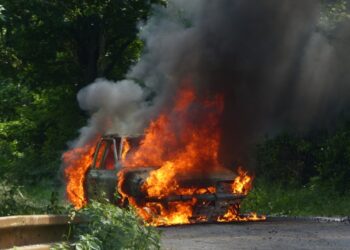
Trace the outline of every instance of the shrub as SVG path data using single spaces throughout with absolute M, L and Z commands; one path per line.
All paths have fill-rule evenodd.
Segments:
M 260 179 L 284 186 L 288 186 L 301 187 L 309 184 L 319 189 L 330 189 L 334 192 L 340 194 L 345 194 L 350 192 L 350 122 L 343 121 L 333 132 L 319 131 L 304 135 L 280 134 L 274 138 L 268 139 L 258 145 L 257 150 L 257 165 L 256 174 Z
M 54 249 L 97 249 L 141 249 L 160 249 L 160 235 L 154 228 L 144 225 L 140 218 L 136 214 L 132 208 L 120 208 L 107 202 L 102 202 L 92 201 L 87 207 L 77 212 L 77 215 L 87 219 L 88 222 L 79 225 L 74 228 L 72 238 L 74 243 L 70 244 L 66 243 L 54 246 Z
M 257 163 L 256 176 L 276 183 L 280 183 L 284 185 L 300 186 L 309 182 L 310 178 L 316 174 L 315 163 L 315 154 L 318 146 L 319 145 L 309 138 L 303 138 L 303 137 L 290 134 L 281 134 L 274 138 L 265 140 L 265 141 L 258 145 L 256 159 L 257 157 Z
M 350 124 L 345 124 L 340 128 L 331 136 L 325 141 L 319 151 L 317 156 L 318 160 L 316 167 L 319 174 L 313 179 L 313 183 L 319 186 L 324 186 L 337 192 L 342 194 L 350 192 Z
M 350 194 L 338 194 L 321 187 L 309 186 L 300 187 L 296 188 L 283 186 L 269 182 L 257 181 L 254 188 L 249 194 L 246 199 L 243 200 L 241 210 L 242 213 L 254 211 L 260 214 L 277 215 L 304 216 L 349 216 Z
M 2 181 L 0 184 L 0 216 L 20 215 L 35 214 L 59 214 L 66 213 L 69 209 L 59 204 L 58 199 L 58 193 L 52 191 L 50 201 L 46 200 L 30 197 L 27 192 L 23 191 L 22 187 L 9 184 L 8 182 Z

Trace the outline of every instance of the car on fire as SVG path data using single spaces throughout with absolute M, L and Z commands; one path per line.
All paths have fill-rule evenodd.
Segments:
M 209 221 L 223 221 L 239 217 L 239 204 L 246 194 L 236 194 L 232 192 L 232 186 L 234 181 L 237 176 L 234 172 L 230 171 L 223 173 L 214 173 L 206 176 L 200 175 L 181 176 L 177 181 L 178 185 L 185 191 L 166 195 L 154 196 L 149 196 L 145 190 L 144 185 L 151 172 L 157 170 L 160 166 L 149 166 L 129 167 L 123 166 L 123 159 L 127 158 L 139 146 L 142 141 L 142 136 L 135 137 L 123 136 L 112 134 L 101 137 L 96 146 L 91 166 L 90 166 L 85 179 L 85 191 L 87 200 L 94 199 L 99 199 L 103 194 L 112 202 L 120 206 L 124 206 L 130 203 L 141 210 L 142 217 L 147 221 L 152 223 L 155 217 L 162 217 L 166 213 L 170 213 L 174 206 L 178 207 L 182 205 L 191 207 L 190 218 L 184 223 L 191 223 Z M 116 191 L 122 197 L 115 198 Z M 157 225 L 163 224 L 158 220 Z

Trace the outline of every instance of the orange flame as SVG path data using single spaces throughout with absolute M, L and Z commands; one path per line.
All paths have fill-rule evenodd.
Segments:
M 123 148 L 121 154 L 123 169 L 118 174 L 118 191 L 122 198 L 122 202 L 127 201 L 136 208 L 137 213 L 150 225 L 164 225 L 185 224 L 209 220 L 204 214 L 193 219 L 195 206 L 201 202 L 195 198 L 195 195 L 215 194 L 216 190 L 215 186 L 198 187 L 194 186 L 183 186 L 181 181 L 187 177 L 200 178 L 227 171 L 220 163 L 218 159 L 221 134 L 219 119 L 224 107 L 223 97 L 219 95 L 204 99 L 197 96 L 193 88 L 184 88 L 179 91 L 172 108 L 165 109 L 156 119 L 151 122 L 145 132 L 139 147 L 131 149 L 131 145 L 125 138 L 122 142 Z M 89 144 L 82 148 L 75 149 L 64 154 L 64 161 L 67 166 L 65 172 L 68 181 L 67 186 L 68 199 L 79 209 L 87 203 L 84 192 L 84 178 L 88 169 L 92 162 L 91 155 L 94 149 L 93 144 Z M 140 190 L 149 199 L 141 204 L 133 197 L 124 192 L 122 187 L 125 181 L 125 170 L 140 167 L 149 167 L 155 167 L 141 185 Z M 232 180 L 231 193 L 237 195 L 245 195 L 251 190 L 253 178 L 240 167 L 237 171 L 238 175 Z M 225 214 L 215 219 L 220 222 L 248 220 L 261 220 L 261 217 L 250 215 L 243 217 L 239 215 L 239 205 L 231 205 Z M 182 201 L 158 202 L 150 202 L 150 200 L 164 199 L 171 196 L 187 196 L 193 198 Z
M 249 176 L 247 171 L 244 171 L 242 167 L 240 166 L 239 166 L 237 171 L 238 175 L 235 179 L 232 185 L 232 189 L 233 193 L 238 194 L 242 194 L 247 195 L 251 189 L 252 187 L 252 182 L 253 178 L 250 176 Z
M 176 101 L 172 109 L 166 110 L 155 120 L 151 122 L 149 127 L 145 131 L 145 136 L 141 143 L 140 147 L 130 155 L 124 163 L 125 167 L 152 166 L 160 167 L 150 172 L 149 176 L 141 187 L 148 197 L 155 197 L 160 198 L 172 195 L 190 195 L 201 193 L 215 193 L 215 187 L 207 187 L 206 189 L 184 188 L 178 183 L 178 179 L 185 175 L 203 175 L 224 169 L 218 161 L 219 143 L 221 135 L 219 124 L 219 118 L 223 110 L 223 100 L 222 96 L 216 96 L 210 99 L 201 99 L 197 97 L 193 89 L 187 88 L 181 90 L 176 98 Z M 174 202 L 166 208 L 159 203 L 153 204 L 148 202 L 143 208 L 134 203 L 133 205 L 137 207 L 140 215 L 149 223 L 153 225 L 161 225 L 184 224 L 191 223 L 190 220 L 196 200 L 189 202 Z M 247 194 L 251 187 L 252 178 L 240 167 L 237 176 L 232 185 L 232 192 L 235 194 Z M 235 220 L 231 215 L 230 220 Z
M 67 198 L 74 204 L 75 208 L 81 208 L 86 204 L 86 200 L 84 188 L 85 175 L 93 160 L 93 155 L 95 148 L 95 143 L 90 143 L 82 147 L 73 149 L 64 153 L 63 156 L 63 161 L 66 167 L 64 171 L 65 177 L 67 181 L 66 191 L 67 193 Z
M 264 215 L 257 215 L 257 213 L 253 212 L 248 214 L 248 215 L 243 216 L 237 213 L 238 209 L 233 209 L 235 208 L 230 207 L 225 215 L 219 217 L 217 221 L 220 222 L 242 221 L 261 221 L 266 220 L 266 216 Z
M 147 193 L 149 197 L 157 197 L 161 198 L 168 195 L 178 189 L 178 185 L 175 179 L 176 171 L 175 166 L 173 162 L 167 161 L 162 167 L 155 171 L 152 171 L 143 186 Z
M 130 144 L 129 143 L 126 138 L 123 138 L 122 141 L 122 153 L 121 157 L 123 162 L 126 158 L 126 156 L 131 148 Z

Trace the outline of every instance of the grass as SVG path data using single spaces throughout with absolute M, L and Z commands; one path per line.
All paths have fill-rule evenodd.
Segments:
M 269 184 L 261 182 L 257 182 L 255 187 L 248 196 L 242 203 L 242 212 L 256 211 L 257 213 L 271 215 L 311 216 L 350 216 L 350 194 L 345 194 L 341 195 L 325 188 L 321 190 L 311 186 L 307 186 L 299 188 L 287 187 L 275 184 Z
M 24 186 L 17 186 L 5 181 L 0 181 L 0 216 L 17 215 L 29 214 L 52 213 L 61 213 L 66 211 L 66 204 L 63 203 L 59 193 L 54 189 L 53 185 L 48 182 L 43 182 L 36 185 Z

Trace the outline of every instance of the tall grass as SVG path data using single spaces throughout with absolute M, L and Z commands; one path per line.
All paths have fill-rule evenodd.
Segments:
M 282 215 L 305 216 L 350 216 L 350 194 L 343 194 L 341 195 L 331 189 L 323 188 L 316 188 L 312 186 L 297 187 L 291 187 L 263 182 L 257 182 L 255 187 L 248 196 L 242 203 L 242 212 L 255 211 L 259 213 L 271 215 Z

